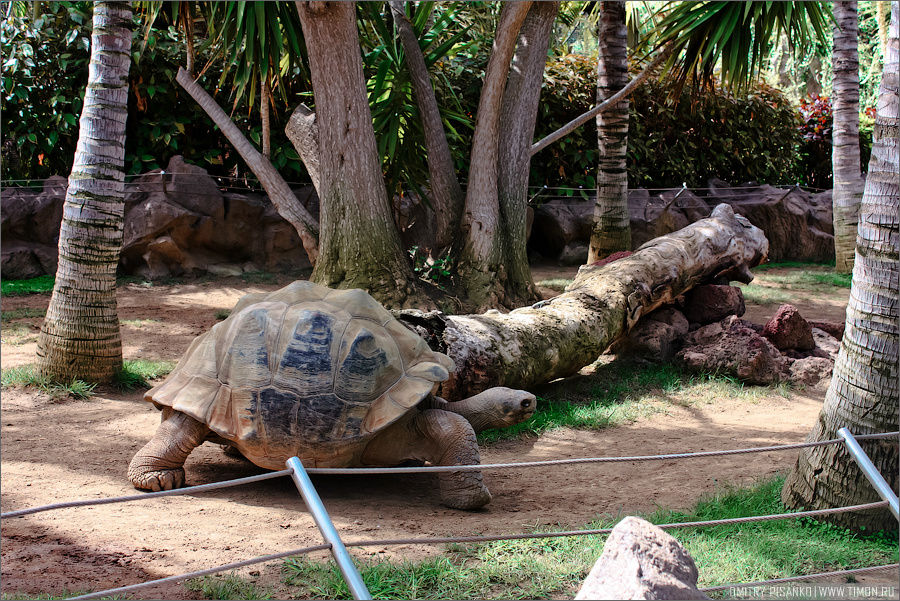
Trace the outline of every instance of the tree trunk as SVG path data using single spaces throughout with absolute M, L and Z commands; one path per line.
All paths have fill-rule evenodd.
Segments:
M 500 132 L 498 171 L 498 193 L 503 253 L 507 279 L 504 284 L 507 306 L 517 306 L 539 299 L 533 282 L 527 255 L 527 191 L 530 169 L 530 146 L 533 140 L 544 70 L 552 27 L 559 8 L 559 2 L 545 1 L 533 4 L 521 27 L 502 102 L 500 121 L 503 125 Z
M 398 317 L 422 335 L 433 349 L 448 354 L 458 368 L 443 385 L 439 394 L 449 400 L 458 400 L 497 385 L 526 388 L 573 374 L 593 361 L 617 339 L 626 334 L 639 319 L 661 305 L 670 302 L 697 284 L 720 277 L 750 281 L 749 267 L 759 264 L 767 256 L 768 244 L 763 232 L 723 203 L 710 216 L 674 233 L 650 241 L 631 256 L 600 267 L 583 266 L 566 292 L 550 300 L 504 314 L 494 311 L 479 315 L 455 316 L 415 311 L 402 312 Z
M 89 75 L 80 122 L 78 143 L 65 199 L 59 242 L 59 261 L 54 288 L 38 341 L 37 360 L 39 372 L 59 381 L 70 381 L 75 378 L 96 382 L 110 381 L 122 367 L 122 351 L 116 299 L 116 274 L 123 237 L 124 213 L 124 149 L 128 91 L 128 74 L 131 60 L 132 16 L 130 3 L 97 1 L 94 6 Z
M 306 105 L 301 103 L 291 115 L 285 128 L 286 135 L 297 151 L 310 177 L 317 194 L 321 198 L 320 191 L 318 129 L 315 113 L 309 109 Z
M 897 430 L 900 407 L 899 328 L 900 308 L 900 269 L 898 265 L 900 218 L 900 116 L 898 26 L 900 19 L 899 3 L 894 1 L 873 137 L 873 146 L 868 175 L 860 209 L 857 248 L 845 332 L 823 408 L 807 440 L 811 442 L 834 438 L 839 427 L 848 427 L 854 435 Z M 790 508 L 821 509 L 876 501 L 880 499 L 842 444 L 803 449 L 782 491 L 782 501 Z M 867 454 L 894 490 L 898 490 L 898 448 L 896 441 L 883 440 L 863 443 Z M 897 529 L 897 522 L 886 508 L 871 511 L 836 514 L 826 519 L 843 527 L 866 530 Z
M 457 178 L 453 161 L 437 102 L 422 51 L 412 25 L 406 15 L 404 8 L 405 2 L 391 1 L 390 5 L 410 75 L 425 137 L 429 173 L 430 195 L 436 223 L 435 256 L 454 242 L 462 210 L 464 197 Z
M 219 128 L 261 183 L 278 213 L 295 228 L 308 255 L 312 264 L 316 265 L 319 252 L 318 248 L 319 226 L 315 219 L 305 208 L 272 164 L 260 153 L 253 146 L 222 109 L 184 69 L 180 68 L 175 79 L 204 110 Z
M 833 216 L 836 269 L 839 273 L 851 273 L 853 267 L 859 207 L 863 192 L 864 180 L 860 172 L 859 125 L 859 100 L 858 21 L 856 1 L 837 1 L 832 5 L 835 21 L 833 32 L 834 39 L 833 60 L 834 79 L 833 84 L 833 146 L 832 153 L 833 175 Z
M 631 250 L 631 236 L 628 205 L 628 182 L 626 164 L 629 111 L 629 102 L 627 97 L 596 117 L 599 153 L 596 203 L 594 209 L 592 231 L 587 262 L 593 263 L 615 252 Z M 603 102 L 628 83 L 626 9 L 624 1 L 602 1 L 600 5 L 597 96 L 598 104 Z
M 321 252 L 310 280 L 329 287 L 365 289 L 382 303 L 390 307 L 413 306 L 425 302 L 418 292 L 414 275 L 403 250 L 393 220 L 384 182 L 367 98 L 353 2 L 296 2 L 308 51 L 319 137 Z
M 504 284 L 507 279 L 502 243 L 500 213 L 498 193 L 498 160 L 502 98 L 519 31 L 532 3 L 528 1 L 504 3 L 485 75 L 477 112 L 471 152 L 469 177 L 464 213 L 461 221 L 463 244 L 457 268 L 464 296 L 481 309 L 506 304 Z
M 261 128 L 262 154 L 267 160 L 271 160 L 271 140 L 270 97 L 270 88 L 267 74 L 260 73 L 260 102 Z

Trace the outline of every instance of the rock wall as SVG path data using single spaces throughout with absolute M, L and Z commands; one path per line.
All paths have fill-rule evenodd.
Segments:
M 826 262 L 834 260 L 831 190 L 813 194 L 796 187 L 788 190 L 767 185 L 752 184 L 733 187 L 721 180 L 713 179 L 708 182 L 708 188 L 695 194 L 690 190 L 671 190 L 655 195 L 644 189 L 629 190 L 629 209 L 633 249 L 656 237 L 675 231 L 709 215 L 713 207 L 726 202 L 752 223 L 764 231 L 769 241 L 769 261 L 795 261 Z M 535 210 L 533 232 L 529 245 L 530 253 L 571 266 L 586 261 L 595 199 L 560 198 L 544 203 Z
M 210 273 L 234 276 L 244 271 L 301 269 L 311 266 L 294 229 L 280 217 L 264 194 L 223 192 L 204 169 L 184 162 L 180 156 L 174 156 L 164 171 L 156 170 L 128 182 L 126 186 L 124 237 L 119 272 L 153 278 Z M 66 185 L 65 177 L 54 176 L 47 180 L 42 191 L 11 187 L 2 191 L 0 218 L 2 225 L 2 252 L 0 271 L 5 278 L 20 279 L 55 273 L 58 238 Z M 318 201 L 311 186 L 294 191 L 314 215 L 318 213 Z

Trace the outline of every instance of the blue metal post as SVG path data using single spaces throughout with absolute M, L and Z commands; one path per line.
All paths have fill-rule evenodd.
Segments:
M 292 471 L 292 478 L 323 537 L 331 546 L 331 550 L 337 564 L 354 598 L 360 600 L 368 600 L 372 599 L 371 595 L 356 568 L 331 519 L 299 458 L 291 457 L 286 463 Z
M 844 441 L 848 451 L 861 469 L 863 473 L 873 486 L 881 498 L 888 502 L 890 511 L 896 519 L 900 520 L 900 503 L 897 496 L 893 491 L 849 430 L 845 427 L 838 429 L 838 434 Z

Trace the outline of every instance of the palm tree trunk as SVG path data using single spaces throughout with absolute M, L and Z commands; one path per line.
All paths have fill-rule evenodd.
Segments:
M 408 67 L 425 136 L 425 142 L 428 155 L 429 183 L 436 223 L 435 256 L 443 249 L 450 246 L 454 240 L 462 211 L 464 197 L 456 175 L 455 168 L 432 84 L 418 40 L 404 9 L 405 1 L 390 1 L 390 6 L 404 52 L 405 60 Z
M 631 237 L 628 207 L 628 183 L 626 163 L 629 110 L 629 102 L 626 97 L 609 110 L 597 115 L 599 158 L 597 182 L 597 195 L 593 218 L 593 225 L 587 262 L 593 263 L 615 252 L 631 250 Z M 600 104 L 628 83 L 626 9 L 624 1 L 602 1 L 600 5 L 597 99 Z
M 183 69 L 180 67 L 175 79 L 195 100 L 219 128 L 248 166 L 260 181 L 278 213 L 295 228 L 309 257 L 311 264 L 315 265 L 318 257 L 318 248 L 319 226 L 315 219 L 305 208 L 272 164 L 260 153 L 254 147 L 209 94 Z
M 834 31 L 833 68 L 834 72 L 833 93 L 833 148 L 832 152 L 833 174 L 833 215 L 836 270 L 841 273 L 850 273 L 853 267 L 859 207 L 863 192 L 864 182 L 860 172 L 859 128 L 858 20 L 856 1 L 837 1 L 832 5 L 835 19 Z
M 68 381 L 74 378 L 97 382 L 110 381 L 122 367 L 122 351 L 116 299 L 116 274 L 123 237 L 124 213 L 124 149 L 130 61 L 132 14 L 130 2 L 97 1 L 94 6 L 89 77 L 80 121 L 79 138 L 64 205 L 59 242 L 59 261 L 54 289 L 38 341 L 37 359 L 39 372 L 60 381 Z
M 321 243 L 320 256 L 310 280 L 329 287 L 362 288 L 389 307 L 414 306 L 426 302 L 419 293 L 415 277 L 403 251 L 387 197 L 367 98 L 357 30 L 355 2 L 305 2 L 297 1 L 297 6 L 307 47 L 314 94 L 316 119 L 318 130 Z
M 814 441 L 835 438 L 838 428 L 848 427 L 855 435 L 897 430 L 900 405 L 900 331 L 899 266 L 900 242 L 900 101 L 900 46 L 898 42 L 899 2 L 892 2 L 892 17 L 874 130 L 872 156 L 860 210 L 856 255 L 845 332 L 823 408 L 807 440 Z M 816 509 L 871 502 L 879 498 L 842 445 L 828 445 L 803 450 L 782 491 L 782 499 L 787 507 Z M 871 511 L 837 514 L 827 519 L 843 527 L 868 530 L 896 529 L 898 524 L 886 508 Z M 898 491 L 898 447 L 895 441 L 870 442 L 865 448 L 873 462 L 894 490 Z

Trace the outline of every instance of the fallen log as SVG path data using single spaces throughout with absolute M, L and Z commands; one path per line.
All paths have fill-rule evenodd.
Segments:
M 766 259 L 769 244 L 762 231 L 725 204 L 721 204 L 707 217 L 673 233 L 649 241 L 630 256 L 601 266 L 582 266 L 574 280 L 560 296 L 505 314 L 493 310 L 481 315 L 450 316 L 442 313 L 407 310 L 395 312 L 398 318 L 425 338 L 433 349 L 448 354 L 456 364 L 457 370 L 442 386 L 438 394 L 449 400 L 458 400 L 495 386 L 527 388 L 573 374 L 593 361 L 616 340 L 626 335 L 640 318 L 699 284 L 721 279 L 749 282 L 752 278 L 749 269 Z

